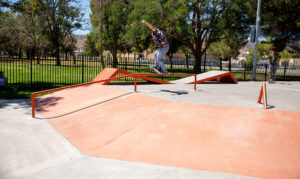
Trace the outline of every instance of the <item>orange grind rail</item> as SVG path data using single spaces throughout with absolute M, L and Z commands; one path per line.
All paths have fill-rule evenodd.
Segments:
M 107 79 L 95 81 L 90 82 L 86 83 L 79 84 L 68 86 L 57 88 L 41 91 L 31 93 L 31 99 L 32 113 L 32 117 L 35 118 L 35 96 L 38 95 L 54 92 L 69 89 L 74 89 L 74 88 L 86 86 L 98 83 L 104 82 L 108 80 L 114 80 L 123 78 L 130 77 L 134 76 L 135 80 L 134 85 L 135 92 L 136 90 L 136 79 L 135 74 L 129 74 L 131 75 L 127 75 L 119 77 L 118 77 Z
M 69 114 L 46 120 L 83 153 L 93 156 L 148 163 L 227 173 L 271 179 L 284 178 L 296 179 L 300 178 L 300 112 L 256 109 L 252 108 L 231 107 L 183 103 L 179 103 L 135 93 L 131 93 L 106 102 Z M 72 93 L 73 89 L 65 93 L 54 93 L 50 95 L 43 96 L 43 101 L 50 97 L 61 98 L 55 105 L 45 103 L 40 105 L 41 110 L 40 115 L 44 117 L 53 117 L 62 113 L 57 109 L 63 109 L 69 105 L 81 105 L 86 99 L 90 99 L 96 96 L 92 91 L 98 91 L 98 94 L 106 93 L 96 99 L 100 101 L 104 100 L 111 90 L 114 95 L 125 94 L 123 90 L 117 89 L 113 92 L 111 87 L 100 85 L 92 85 L 80 89 L 83 94 L 87 93 L 88 97 L 76 92 L 76 99 Z M 63 100 L 74 98 L 74 102 L 71 104 Z
M 98 80 L 94 80 L 91 82 L 79 84 L 68 86 L 57 88 L 41 91 L 35 92 L 31 94 L 31 99 L 32 113 L 32 117 L 35 118 L 35 96 L 38 95 L 54 92 L 63 90 L 72 89 L 79 87 L 82 87 L 94 84 L 104 83 L 108 83 L 110 81 L 125 78 L 130 77 L 134 77 L 134 90 L 136 93 L 137 89 L 137 78 L 148 78 L 147 75 L 153 75 L 151 74 L 132 74 L 134 73 L 126 75 L 112 78 L 102 79 L 98 78 Z M 181 74 L 166 74 L 158 75 L 158 74 L 154 76 L 191 76 L 193 75 Z M 194 75 L 194 79 L 195 81 L 196 82 L 197 77 L 198 76 Z M 196 83 L 195 84 L 194 82 L 194 90 L 196 90 Z M 48 103 L 47 102 L 46 100 L 44 103 Z M 38 102 L 41 103 L 41 100 Z M 47 101 L 50 102 L 52 101 Z M 107 77 L 109 77 L 108 75 Z M 72 102 L 71 100 L 70 102 Z
M 128 75 L 132 75 L 135 73 L 128 72 L 123 70 L 112 68 L 104 68 L 93 80 L 93 81 L 97 81 L 107 79 L 112 78 L 119 74 Z M 160 84 L 171 84 L 171 83 L 166 81 L 160 80 L 153 78 L 149 77 L 145 75 L 140 75 L 136 77 L 144 80 L 149 81 Z M 106 80 L 106 81 L 100 83 L 98 84 L 106 85 L 112 80 Z
M 171 84 L 173 83 L 153 78 L 149 77 L 151 76 L 194 76 L 194 80 L 189 80 L 194 82 L 188 82 L 188 84 L 192 84 L 196 82 L 197 83 L 201 83 L 212 80 L 216 79 L 218 82 L 223 83 L 238 83 L 238 82 L 235 78 L 231 72 L 224 72 L 226 73 L 221 73 L 223 74 L 209 76 L 202 79 L 196 80 L 197 78 L 197 74 L 146 74 L 138 73 L 140 74 L 135 74 L 136 76 L 134 77 L 160 84 Z M 93 81 L 97 81 L 112 78 L 119 74 L 128 75 L 134 74 L 133 73 L 118 69 L 112 68 L 106 68 L 100 72 L 93 80 Z M 112 80 L 107 80 L 100 83 L 97 84 L 100 84 L 106 85 Z M 209 73 L 211 72 L 206 72 Z M 205 74 L 207 73 L 202 73 Z

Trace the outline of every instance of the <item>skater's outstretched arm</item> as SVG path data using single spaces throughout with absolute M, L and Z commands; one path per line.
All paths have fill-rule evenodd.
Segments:
M 142 20 L 141 23 L 146 24 L 152 31 L 156 31 L 156 28 L 144 20 Z

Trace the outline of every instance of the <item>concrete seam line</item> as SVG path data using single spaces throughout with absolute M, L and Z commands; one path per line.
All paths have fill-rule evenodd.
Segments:
M 35 117 L 38 119 L 52 119 L 61 117 L 69 115 L 83 110 L 92 107 L 102 104 L 106 102 L 108 102 L 119 98 L 130 94 L 134 92 L 129 92 L 124 94 L 123 94 L 119 96 L 114 97 L 100 102 L 87 106 L 81 108 L 67 113 L 51 117 L 41 118 Z

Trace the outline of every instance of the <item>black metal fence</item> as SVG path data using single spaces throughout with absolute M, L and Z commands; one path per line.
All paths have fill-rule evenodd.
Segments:
M 46 89 L 63 86 L 82 83 L 89 82 L 94 78 L 105 68 L 114 68 L 113 59 L 110 57 L 106 57 L 102 62 L 99 57 L 77 56 L 62 56 L 60 59 L 60 66 L 56 66 L 56 59 L 53 57 L 44 57 L 40 59 L 34 59 L 6 57 L 0 57 L 0 71 L 3 71 L 6 77 L 8 77 L 8 82 L 9 86 L 27 89 Z M 139 58 L 135 59 L 131 58 L 118 58 L 118 63 L 115 67 L 119 69 L 135 73 L 155 73 L 149 67 L 149 65 L 153 65 L 154 61 L 151 59 Z M 193 68 L 194 60 L 174 59 L 173 60 L 167 59 L 165 63 L 169 73 L 194 73 Z M 276 73 L 276 80 L 300 80 L 300 67 L 291 67 L 285 66 L 283 67 L 279 67 Z M 240 64 L 231 64 L 231 71 L 238 80 L 251 80 L 252 68 L 246 65 Z M 207 61 L 206 65 L 202 64 L 202 70 L 224 70 L 228 70 L 228 64 L 223 63 L 221 67 L 217 61 Z M 268 65 L 257 66 L 257 80 L 262 81 L 268 80 L 269 76 Z M 157 77 L 163 80 L 173 80 L 177 77 Z M 132 81 L 131 77 L 119 80 L 122 81 Z

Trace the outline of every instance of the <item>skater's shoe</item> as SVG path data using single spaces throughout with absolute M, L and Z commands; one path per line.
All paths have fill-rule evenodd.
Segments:
M 160 68 L 153 65 L 150 65 L 150 68 L 156 72 L 156 73 L 161 74 L 163 73 L 158 69 Z

